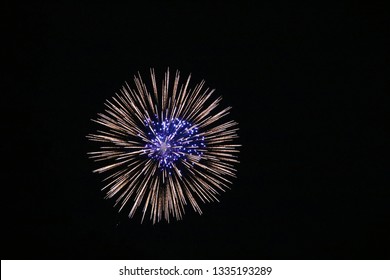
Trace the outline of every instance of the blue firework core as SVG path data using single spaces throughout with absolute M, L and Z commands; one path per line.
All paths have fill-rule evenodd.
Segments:
M 159 162 L 159 167 L 162 169 L 171 169 L 175 163 L 180 159 L 186 161 L 188 156 L 191 155 L 200 157 L 203 153 L 202 150 L 206 147 L 203 136 L 199 135 L 198 128 L 187 121 L 176 118 L 170 120 L 166 119 L 163 121 L 158 121 L 145 120 L 144 122 L 148 132 L 147 134 L 149 138 L 150 142 L 145 145 L 146 150 L 148 153 L 148 157 L 152 158 Z

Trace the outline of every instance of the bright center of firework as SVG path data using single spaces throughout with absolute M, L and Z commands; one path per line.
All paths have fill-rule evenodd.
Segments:
M 170 145 L 165 142 L 161 142 L 160 149 L 161 155 L 164 155 L 168 152 L 170 151 L 166 151 L 170 148 Z
M 197 127 L 186 121 L 176 118 L 170 120 L 166 119 L 163 121 L 158 121 L 145 120 L 144 123 L 148 131 L 147 136 L 148 134 L 149 141 L 145 146 L 145 150 L 148 154 L 148 157 L 152 158 L 158 162 L 161 169 L 171 169 L 177 161 L 182 160 L 186 161 L 189 155 L 200 158 L 203 153 L 203 149 L 205 148 L 204 137 L 199 134 Z

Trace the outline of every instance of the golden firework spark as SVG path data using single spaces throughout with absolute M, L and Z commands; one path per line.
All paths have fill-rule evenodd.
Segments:
M 148 90 L 139 73 L 134 78 L 136 88 L 132 89 L 127 83 L 111 100 L 107 100 L 105 112 L 98 114 L 98 118 L 93 121 L 103 126 L 105 130 L 100 130 L 87 136 L 90 140 L 102 143 L 99 151 L 89 152 L 90 158 L 106 164 L 93 171 L 100 173 L 107 172 L 106 184 L 103 190 L 107 190 L 106 198 L 116 198 L 116 205 L 120 204 L 119 212 L 127 205 L 131 205 L 129 217 L 133 217 L 138 207 L 142 207 L 142 221 L 148 212 L 153 223 L 160 221 L 163 216 L 169 223 L 170 215 L 178 220 L 182 219 L 188 201 L 195 211 L 202 214 L 199 203 L 218 201 L 219 193 L 229 188 L 230 178 L 235 177 L 238 149 L 239 145 L 234 143 L 237 136 L 237 123 L 232 120 L 224 121 L 231 107 L 218 110 L 221 97 L 214 99 L 212 97 L 214 90 L 202 89 L 205 83 L 203 80 L 192 89 L 189 88 L 191 74 L 184 84 L 179 84 L 180 74 L 177 70 L 171 86 L 169 68 L 162 83 L 161 91 L 158 90 L 154 69 L 150 69 L 152 93 Z

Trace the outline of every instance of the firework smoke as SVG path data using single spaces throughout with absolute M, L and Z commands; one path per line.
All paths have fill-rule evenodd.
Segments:
M 102 190 L 107 190 L 106 198 L 116 198 L 116 205 L 120 204 L 119 212 L 126 205 L 131 205 L 129 217 L 133 217 L 138 207 L 142 207 L 143 217 L 150 212 L 150 218 L 154 223 L 160 221 L 163 216 L 169 223 L 170 215 L 178 220 L 182 218 L 188 201 L 196 212 L 202 214 L 199 203 L 218 201 L 219 193 L 229 188 L 230 178 L 235 176 L 234 164 L 237 163 L 238 144 L 234 144 L 234 140 L 237 136 L 237 123 L 231 120 L 223 121 L 231 108 L 217 109 L 222 98 L 212 99 L 213 90 L 203 89 L 204 81 L 196 85 L 193 89 L 189 89 L 190 75 L 184 85 L 179 83 L 179 72 L 177 71 L 171 86 L 169 68 L 162 83 L 161 92 L 158 88 L 153 68 L 151 73 L 152 94 L 143 82 L 139 73 L 134 78 L 136 89 L 132 89 L 127 83 L 111 100 L 105 103 L 106 109 L 104 113 L 98 114 L 98 118 L 93 121 L 103 126 L 104 130 L 100 130 L 87 136 L 90 140 L 102 143 L 99 151 L 89 153 L 90 158 L 106 164 L 94 171 L 100 173 L 107 172 L 106 185 Z

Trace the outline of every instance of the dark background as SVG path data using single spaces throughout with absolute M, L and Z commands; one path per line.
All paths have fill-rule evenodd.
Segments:
M 272 5 L 257 1 L 232 4 L 221 2 L 138 1 L 144 4 L 129 3 L 125 6 L 83 2 L 59 4 L 39 2 L 19 7 L 7 22 L 11 35 L 8 52 L 17 54 L 6 74 L 10 94 L 3 97 L 2 110 L 5 115 L 3 140 L 10 141 L 3 146 L 7 168 L 2 186 L 3 215 L 1 259 L 299 259 L 386 259 L 390 257 L 389 171 L 385 148 L 389 142 L 385 135 L 389 125 L 385 115 L 389 107 L 389 59 L 385 41 L 388 36 L 385 14 L 379 7 L 345 5 L 308 7 L 274 1 Z M 150 67 L 154 67 L 160 80 L 168 66 L 173 70 L 179 69 L 184 77 L 192 72 L 193 84 L 205 78 L 207 84 L 224 97 L 223 106 L 233 105 L 231 117 L 240 123 L 241 162 L 238 166 L 238 177 L 230 190 L 221 196 L 221 202 L 204 206 L 204 215 L 200 216 L 188 209 L 183 221 L 152 225 L 148 220 L 141 225 L 139 217 L 130 220 L 113 208 L 113 200 L 103 200 L 104 193 L 100 191 L 102 177 L 91 172 L 98 166 L 85 155 L 94 148 L 84 137 L 98 128 L 89 120 L 104 109 L 103 103 L 139 71 L 147 79 Z

